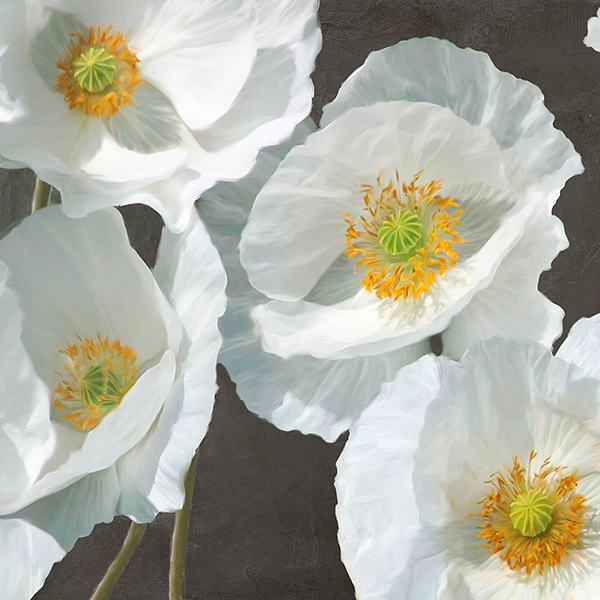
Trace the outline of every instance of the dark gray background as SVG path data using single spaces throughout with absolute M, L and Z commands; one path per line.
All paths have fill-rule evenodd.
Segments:
M 597 12 L 599 0 L 322 0 L 320 14 L 324 40 L 314 77 L 316 92 L 313 116 L 318 119 L 323 104 L 333 99 L 341 83 L 371 52 L 405 39 L 430 35 L 487 52 L 498 68 L 537 84 L 545 94 L 547 106 L 556 117 L 556 126 L 565 132 L 581 155 L 586 171 L 568 182 L 554 211 L 564 222 L 572 246 L 555 260 L 552 271 L 542 275 L 540 287 L 547 296 L 566 310 L 565 331 L 579 318 L 600 312 L 600 54 L 583 46 L 587 20 Z M 282 432 L 250 413 L 236 395 L 235 387 L 222 367 L 218 367 L 219 385 L 213 420 L 200 450 L 189 536 L 187 579 L 187 600 L 351 600 L 354 590 L 340 561 L 335 516 L 334 464 L 345 443 L 345 436 L 332 445 L 313 436 Z M 128 528 L 128 519 L 119 516 L 113 523 L 100 525 L 55 567 L 35 600 L 78 600 L 88 598 L 119 549 Z M 165 600 L 168 596 L 169 545 L 174 515 L 161 515 L 148 528 L 136 553 L 114 590 L 111 599 Z M 24 171 L 0 171 L 0 234 L 27 214 L 34 183 L 33 173 Z M 148 263 L 153 264 L 161 228 L 160 218 L 148 208 L 134 206 L 122 209 L 133 245 Z

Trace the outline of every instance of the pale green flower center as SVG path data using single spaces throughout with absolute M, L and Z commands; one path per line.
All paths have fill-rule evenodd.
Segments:
M 107 52 L 103 47 L 92 47 L 80 54 L 74 61 L 72 66 L 72 70 L 75 80 L 79 87 L 90 93 L 99 93 L 106 89 L 110 84 L 114 83 L 114 76 L 117 68 L 115 57 Z
M 553 506 L 548 495 L 542 491 L 533 489 L 524 492 L 517 496 L 510 506 L 510 518 L 514 528 L 524 536 L 529 537 L 534 537 L 546 531 L 552 519 L 552 512 Z
M 62 372 L 58 373 L 60 380 L 54 392 L 53 416 L 69 423 L 77 430 L 89 430 L 95 428 L 106 415 L 120 404 L 123 398 L 136 381 L 138 375 L 137 354 L 128 346 L 122 345 L 118 339 L 110 341 L 101 336 L 94 338 L 80 338 L 77 342 L 57 351 L 66 357 L 62 367 Z
M 396 256 L 409 253 L 417 244 L 422 238 L 424 231 L 423 223 L 417 214 L 411 211 L 402 211 L 388 216 L 379 227 L 378 232 L 378 240 L 383 249 L 391 256 Z

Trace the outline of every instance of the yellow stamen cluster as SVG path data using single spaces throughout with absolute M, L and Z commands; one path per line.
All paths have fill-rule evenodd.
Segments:
M 59 349 L 59 353 L 67 357 L 62 366 L 62 372 L 55 373 L 61 378 L 54 392 L 53 415 L 68 422 L 77 430 L 90 430 L 96 427 L 103 417 L 119 405 L 124 396 L 134 384 L 138 374 L 137 355 L 129 346 L 123 346 L 118 339 L 111 341 L 98 335 L 96 338 L 79 338 L 78 342 Z
M 70 109 L 79 108 L 86 114 L 109 118 L 115 114 L 120 106 L 131 102 L 135 87 L 143 82 L 136 65 L 139 61 L 135 54 L 129 49 L 121 33 L 112 32 L 112 25 L 107 27 L 91 26 L 87 33 L 79 32 L 72 33 L 70 42 L 64 50 L 62 57 L 57 60 L 57 66 L 62 72 L 57 77 L 57 89 L 62 93 Z
M 380 298 L 398 299 L 418 296 L 429 291 L 436 278 L 457 263 L 458 257 L 454 245 L 465 241 L 459 234 L 461 210 L 459 204 L 454 198 L 441 196 L 438 192 L 443 188 L 442 181 L 434 180 L 422 185 L 417 184 L 421 171 L 409 183 L 401 182 L 397 171 L 394 179 L 384 185 L 382 176 L 377 177 L 377 186 L 363 184 L 360 189 L 363 196 L 364 212 L 358 219 L 349 214 L 345 215 L 347 224 L 346 239 L 346 255 L 356 259 L 356 271 L 364 273 L 362 284 L 369 292 L 373 292 Z
M 544 462 L 537 473 L 531 474 L 531 463 L 536 456 L 535 451 L 530 454 L 529 465 L 527 471 L 514 456 L 512 467 L 505 466 L 506 473 L 496 473 L 489 482 L 492 486 L 488 496 L 479 502 L 481 506 L 479 536 L 484 546 L 491 554 L 498 554 L 511 570 L 524 571 L 529 575 L 536 570 L 541 576 L 547 568 L 555 567 L 574 550 L 582 547 L 582 539 L 586 525 L 586 514 L 588 507 L 585 497 L 575 492 L 578 484 L 576 474 L 563 475 L 564 468 L 551 466 L 548 460 Z

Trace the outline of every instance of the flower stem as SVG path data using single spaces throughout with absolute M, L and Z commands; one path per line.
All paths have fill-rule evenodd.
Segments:
M 132 522 L 129 530 L 121 550 L 110 566 L 101 582 L 96 589 L 90 600 L 106 600 L 109 596 L 117 580 L 125 568 L 137 546 L 145 530 L 146 525 Z
M 48 206 L 50 196 L 51 188 L 50 184 L 47 183 L 38 178 L 37 177 L 35 186 L 32 204 L 32 213 L 44 207 Z
M 172 539 L 171 552 L 170 575 L 169 579 L 170 583 L 170 589 L 169 600 L 184 600 L 185 578 L 185 562 L 187 547 L 187 534 L 192 500 L 194 480 L 197 463 L 197 450 L 191 462 L 191 463 L 184 482 L 185 496 L 184 506 L 176 513 L 174 530 Z

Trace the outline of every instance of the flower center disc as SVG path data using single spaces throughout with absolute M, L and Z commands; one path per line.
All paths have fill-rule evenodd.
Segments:
M 509 515 L 513 525 L 521 534 L 527 537 L 534 537 L 546 531 L 552 518 L 552 504 L 548 496 L 539 490 L 529 490 L 521 494 L 512 502 Z
M 512 467 L 505 467 L 507 473 L 497 472 L 489 481 L 492 485 L 487 497 L 480 501 L 481 510 L 479 514 L 479 538 L 490 554 L 497 554 L 513 571 L 524 571 L 528 576 L 535 570 L 542 576 L 545 570 L 556 567 L 565 558 L 583 547 L 588 515 L 588 504 L 586 498 L 575 491 L 578 485 L 576 474 L 564 475 L 564 468 L 552 466 L 548 460 L 544 461 L 537 473 L 532 473 L 531 464 L 537 453 L 531 452 L 528 469 L 524 468 L 514 456 Z
M 136 381 L 138 373 L 136 353 L 128 346 L 122 346 L 118 339 L 112 341 L 98 336 L 94 338 L 80 338 L 78 342 L 57 351 L 67 357 L 62 366 L 62 372 L 56 373 L 61 379 L 54 392 L 53 416 L 69 422 L 76 430 L 89 430 L 95 428 L 108 413 L 119 405 L 125 395 Z
M 424 230 L 423 225 L 419 217 L 415 214 L 409 211 L 402 211 L 386 218 L 378 230 L 378 240 L 384 250 L 389 254 L 393 256 L 397 256 L 403 254 L 408 254 L 417 244 L 421 238 Z
M 377 185 L 364 184 L 361 188 L 365 211 L 357 218 L 348 213 L 346 217 L 346 256 L 356 259 L 356 272 L 363 272 L 362 285 L 380 298 L 386 297 L 395 300 L 417 297 L 427 292 L 438 276 L 456 265 L 459 257 L 454 245 L 464 242 L 459 230 L 462 211 L 458 202 L 453 198 L 439 194 L 443 187 L 442 182 L 434 180 L 422 185 L 417 184 L 421 173 L 414 176 L 411 182 L 401 182 L 397 171 L 394 178 L 385 185 L 380 175 L 377 179 Z
M 116 62 L 114 57 L 101 47 L 94 47 L 87 50 L 81 54 L 73 63 L 72 69 L 76 82 L 80 87 L 88 92 L 93 93 L 101 92 L 109 85 L 114 82 L 114 76 L 116 69 Z

